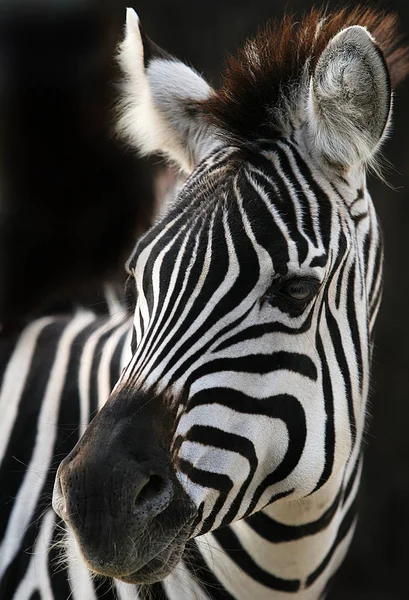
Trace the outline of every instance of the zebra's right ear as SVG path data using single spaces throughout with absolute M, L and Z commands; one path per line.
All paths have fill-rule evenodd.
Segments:
M 218 144 L 217 139 L 212 133 L 211 127 L 206 123 L 200 111 L 200 102 L 209 98 L 214 91 L 199 74 L 189 67 L 166 53 L 159 48 L 141 32 L 139 19 L 134 10 L 127 8 L 125 37 L 119 48 L 119 61 L 124 77 L 122 99 L 119 106 L 119 117 L 117 128 L 119 134 L 144 155 L 159 152 L 177 162 L 182 169 L 188 173 Z

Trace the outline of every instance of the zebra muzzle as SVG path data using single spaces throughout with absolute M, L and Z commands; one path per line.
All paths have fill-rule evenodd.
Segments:
M 171 461 L 170 454 L 164 447 L 163 438 L 158 439 L 158 433 L 151 420 L 152 414 L 139 415 L 138 422 L 130 420 L 127 416 L 104 407 L 96 417 L 77 445 L 61 464 L 58 470 L 54 488 L 53 505 L 55 511 L 73 533 L 80 553 L 89 568 L 98 573 L 131 582 L 146 583 L 162 578 L 179 559 L 191 532 L 196 509 L 177 480 Z

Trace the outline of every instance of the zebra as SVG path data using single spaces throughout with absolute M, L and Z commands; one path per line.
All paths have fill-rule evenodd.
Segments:
M 144 597 L 173 599 L 319 598 L 344 558 L 355 527 L 374 324 L 381 297 L 383 257 L 380 230 L 366 184 L 366 165 L 376 166 L 375 156 L 388 131 L 391 108 L 391 81 L 394 86 L 407 72 L 407 52 L 397 44 L 395 17 L 360 9 L 327 15 L 315 9 L 295 26 L 290 17 L 258 34 L 230 63 L 222 88 L 216 92 L 197 73 L 156 47 L 140 30 L 137 15 L 128 9 L 125 39 L 118 54 L 125 78 L 118 130 L 142 153 L 163 152 L 189 174 L 187 181 L 151 230 L 139 241 L 126 266 L 129 274 L 125 292 L 134 315 L 115 325 L 104 318 L 98 343 L 88 336 L 93 317 L 85 311 L 56 327 L 54 321 L 30 324 L 31 332 L 50 326 L 60 340 L 52 357 L 42 358 L 43 343 L 28 348 L 23 376 L 48 371 L 41 379 L 67 386 L 67 401 L 79 398 L 85 403 L 77 420 L 82 437 L 58 468 L 53 497 L 53 508 L 66 525 L 69 584 L 74 599 L 94 598 L 90 572 L 113 578 L 120 599 Z M 42 520 L 41 552 L 51 543 L 55 516 L 48 510 Z M 11 386 L 23 358 L 13 351 L 2 380 Z M 66 598 L 42 570 L 42 597 Z M 74 370 L 65 369 L 75 339 L 83 350 Z M 32 598 L 34 573 L 26 573 L 26 589 L 15 598 Z M 88 427 L 91 395 L 102 407 Z M 51 408 L 55 393 L 45 390 L 42 403 Z M 22 508 L 9 527 L 21 526 Z M 31 498 L 30 516 L 39 497 Z M 29 484 L 20 498 L 30 498 Z M 87 330 L 80 344 L 77 336 Z

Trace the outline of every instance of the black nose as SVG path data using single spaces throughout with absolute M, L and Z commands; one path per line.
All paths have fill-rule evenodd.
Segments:
M 135 563 L 135 554 L 140 555 L 141 547 L 149 542 L 147 533 L 155 526 L 160 527 L 166 518 L 167 510 L 174 498 L 174 490 L 177 483 L 169 454 L 159 442 L 151 419 L 140 419 L 138 430 L 129 418 L 118 418 L 118 411 L 104 409 L 96 416 L 86 432 L 72 452 L 63 460 L 58 469 L 53 498 L 54 509 L 74 532 L 80 549 L 91 567 L 105 574 L 111 574 L 110 565 L 121 565 L 121 569 L 130 562 L 131 552 Z M 117 573 L 112 567 L 112 575 Z
M 158 400 L 142 397 L 141 403 L 144 409 L 139 411 L 120 394 L 110 399 L 96 416 L 73 451 L 65 458 L 58 469 L 53 498 L 53 506 L 75 535 L 78 549 L 92 571 L 133 583 L 131 576 L 138 572 L 139 581 L 150 581 L 152 573 L 163 570 L 180 556 L 191 529 L 196 510 L 177 479 L 169 447 L 173 429 L 162 415 L 158 417 Z
M 85 558 L 94 570 L 117 576 L 116 565 L 120 564 L 122 568 L 131 561 L 130 554 L 134 549 L 128 540 L 138 540 L 143 543 L 144 532 L 148 531 L 154 522 L 161 517 L 173 500 L 174 494 L 174 483 L 165 466 L 153 461 L 139 463 L 122 455 L 115 455 L 101 461 L 99 456 L 84 461 L 79 453 L 73 457 L 69 456 L 59 467 L 55 484 L 53 498 L 53 506 L 58 515 L 71 527 L 75 534 Z
M 53 508 L 60 517 L 74 526 L 80 526 L 89 521 L 93 514 L 101 514 L 105 513 L 107 518 L 114 516 L 118 524 L 122 514 L 125 519 L 130 515 L 139 522 L 141 528 L 145 521 L 153 518 L 165 510 L 172 500 L 174 492 L 172 480 L 163 473 L 158 473 L 159 469 L 150 464 L 142 466 L 117 456 L 117 464 L 111 460 L 106 464 L 99 465 L 95 464 L 89 465 L 87 470 L 79 468 L 74 461 L 61 464 L 55 481 L 53 496 Z
M 122 520 L 127 521 L 131 516 L 142 528 L 146 521 L 153 518 L 166 509 L 173 497 L 173 484 L 165 465 L 155 464 L 156 461 L 147 461 L 141 464 L 121 455 L 110 456 L 108 460 L 84 460 L 69 457 L 60 465 L 54 489 L 53 504 L 58 514 L 75 528 L 80 528 L 89 523 L 90 528 L 94 525 L 93 521 L 103 515 L 106 520 L 114 519 L 116 530 Z

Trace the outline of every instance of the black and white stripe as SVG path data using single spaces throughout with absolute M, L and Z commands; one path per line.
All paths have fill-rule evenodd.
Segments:
M 322 270 L 323 259 L 345 236 L 343 225 L 331 207 L 328 182 L 319 182 L 291 144 L 279 143 L 269 148 L 261 161 L 252 159 L 238 169 L 217 208 L 208 205 L 195 220 L 196 205 L 168 213 L 162 235 L 154 229 L 139 244 L 136 262 L 148 254 L 150 262 L 143 268 L 131 260 L 128 269 L 143 276 L 144 268 L 157 275 L 144 281 L 153 288 L 145 298 L 139 288 L 135 322 L 138 347 L 122 376 L 154 385 L 148 372 L 165 373 L 168 388 L 183 389 L 188 398 L 174 442 L 179 451 L 180 476 L 185 485 L 213 491 L 201 506 L 203 516 L 199 531 L 213 531 L 188 543 L 186 558 L 162 586 L 168 598 L 200 597 L 203 584 L 214 597 L 239 597 L 241 588 L 259 596 L 266 587 L 285 593 L 308 587 L 312 599 L 344 552 L 355 523 L 355 499 L 359 484 L 362 419 L 356 422 L 368 383 L 363 374 L 368 361 L 367 321 L 357 316 L 355 295 L 372 288 L 369 305 L 377 301 L 380 263 L 379 238 L 373 209 L 359 221 L 360 233 L 365 249 L 365 261 L 359 262 L 348 250 L 335 261 L 335 274 L 323 286 L 334 286 L 331 295 L 322 289 L 317 309 L 292 318 L 274 301 L 263 316 L 258 300 L 264 293 L 266 267 L 261 261 L 271 261 L 270 240 L 254 226 L 254 213 L 275 221 L 274 249 L 283 244 L 279 256 L 284 268 L 291 256 L 304 259 L 300 266 Z M 0 598 L 33 598 L 36 590 L 40 598 L 97 598 L 108 590 L 91 581 L 88 571 L 73 559 L 67 571 L 56 566 L 57 549 L 46 551 L 60 536 L 57 520 L 48 505 L 58 459 L 69 452 L 115 384 L 129 356 L 130 322 L 115 315 L 109 319 L 84 310 L 71 317 L 51 316 L 34 321 L 19 335 L 2 341 L 1 405 L 2 421 L 0 478 L 5 505 L 1 511 L 2 523 Z M 310 518 L 292 523 L 278 505 L 295 494 L 295 484 L 279 488 L 300 465 L 308 436 L 308 421 L 316 419 L 317 412 L 290 390 L 289 372 L 307 388 L 325 391 L 323 439 L 326 445 L 307 494 L 324 486 L 333 471 L 335 458 L 334 432 L 341 419 L 334 404 L 332 385 L 342 380 L 346 399 L 339 409 L 349 430 L 348 461 L 325 509 L 312 511 Z M 259 558 L 265 555 L 276 566 L 297 551 L 308 554 L 312 539 L 331 538 L 317 565 L 313 562 L 301 580 L 287 568 L 270 570 Z M 267 160 L 273 165 L 283 154 L 294 170 L 279 175 L 291 178 L 298 192 L 289 191 L 272 214 L 267 202 L 276 191 L 278 175 L 263 173 Z M 276 458 L 276 468 L 258 473 L 264 450 L 263 429 L 287 439 L 287 451 Z M 223 165 L 241 152 L 233 150 L 216 153 L 202 170 L 210 189 L 225 175 Z M 300 215 L 299 239 L 306 239 L 307 253 L 302 242 L 287 246 L 288 230 L 278 210 L 293 201 L 292 213 Z M 239 457 L 240 479 L 211 468 L 213 454 L 221 465 Z M 271 397 L 263 394 L 264 379 L 274 373 L 282 377 Z M 219 210 L 224 229 L 225 258 L 213 227 Z M 193 453 L 204 448 L 210 452 L 202 466 Z M 197 269 L 194 258 L 206 255 L 206 272 Z M 244 256 L 249 261 L 250 275 L 237 268 Z M 300 351 L 303 337 L 308 341 L 307 352 L 294 351 L 294 338 Z M 340 330 L 342 311 L 348 315 L 349 328 Z M 281 346 L 271 354 L 266 351 L 272 340 Z M 244 392 L 247 379 L 259 395 Z M 234 214 L 230 210 L 232 192 L 238 200 Z M 230 228 L 239 226 L 241 234 L 233 238 Z M 218 273 L 214 281 L 212 261 L 217 261 Z M 119 583 L 122 595 L 130 587 Z M 205 201 L 196 193 L 198 208 Z M 349 343 L 354 353 L 342 350 Z M 225 277 L 236 269 L 235 279 Z M 205 325 L 195 326 L 200 316 Z M 167 295 L 160 295 L 161 282 Z M 311 194 L 312 183 L 319 195 Z M 324 350 L 322 340 L 329 333 Z
M 1 521 L 0 530 L 0 598 L 6 600 L 13 598 L 68 598 L 78 583 L 70 585 L 66 571 L 58 565 L 61 548 L 54 547 L 56 542 L 61 539 L 61 525 L 50 505 L 55 473 L 60 460 L 71 450 L 88 423 L 104 401 L 118 378 L 129 347 L 129 325 L 121 316 L 119 303 L 115 304 L 113 317 L 101 316 L 88 310 L 79 310 L 75 315 L 43 317 L 29 324 L 21 333 L 0 339 L 1 372 L 0 377 L 0 440 Z
M 373 329 L 382 289 L 382 246 L 375 211 L 366 187 L 365 165 L 378 148 L 389 117 L 390 89 L 385 63 L 368 31 L 345 20 L 345 29 L 326 32 L 324 21 L 314 22 L 312 42 L 327 34 L 314 72 L 309 55 L 291 89 L 292 96 L 271 108 L 271 124 L 261 123 L 251 139 L 241 139 L 238 131 L 223 130 L 215 92 L 193 71 L 153 49 L 139 31 L 139 22 L 130 12 L 120 60 L 127 79 L 121 129 L 145 154 L 160 149 L 192 173 L 167 211 L 138 244 L 127 264 L 129 278 L 125 292 L 134 304 L 134 318 L 119 322 L 83 311 L 70 318 L 48 317 L 30 324 L 17 339 L 5 341 L 0 406 L 6 415 L 0 440 L 1 477 L 14 471 L 16 459 L 22 463 L 10 478 L 3 520 L 0 572 L 0 599 L 67 598 L 86 600 L 116 593 L 122 600 L 141 597 L 176 600 L 292 598 L 314 600 L 326 594 L 327 584 L 345 556 L 356 524 L 356 506 L 362 463 L 362 441 L 369 384 Z M 48 557 L 41 552 L 57 538 L 56 517 L 48 510 L 41 516 L 41 497 L 50 491 L 54 462 L 70 451 L 100 405 L 113 416 L 117 399 L 133 403 L 135 417 L 152 398 L 160 409 L 156 419 L 172 423 L 171 447 L 167 448 L 177 479 L 198 512 L 190 538 L 176 567 L 158 583 L 142 586 L 114 582 L 114 591 L 93 582 L 76 548 L 75 528 L 68 520 L 67 572 L 52 567 L 54 548 Z M 359 103 L 362 68 L 373 68 L 374 91 L 378 113 L 368 115 Z M 346 52 L 352 65 L 350 99 L 344 116 L 339 103 L 326 104 L 326 91 L 340 94 Z M 246 49 L 257 73 L 256 43 Z M 308 38 L 308 19 L 299 41 Z M 71 422 L 72 436 L 60 427 Z M 203 119 L 206 109 L 218 118 Z M 22 550 L 36 548 L 31 558 Z M 290 112 L 278 119 L 278 109 Z M 112 548 L 117 543 L 112 529 Z
M 195 532 L 214 531 L 191 544 L 224 551 L 230 559 L 221 561 L 221 571 L 231 573 L 235 563 L 242 571 L 233 577 L 230 592 L 238 599 L 243 588 L 260 598 L 264 585 L 281 592 L 307 590 L 301 597 L 314 598 L 343 555 L 355 524 L 355 499 L 359 483 L 361 443 L 367 391 L 371 332 L 368 324 L 371 312 L 376 311 L 378 299 L 371 291 L 380 282 L 379 237 L 376 219 L 366 191 L 367 212 L 361 215 L 357 229 L 352 230 L 352 193 L 343 182 L 335 185 L 312 170 L 292 143 L 280 141 L 265 149 L 262 157 L 243 156 L 239 150 L 216 152 L 202 170 L 203 181 L 189 206 L 178 205 L 140 243 L 128 269 L 136 276 L 137 301 L 134 327 L 137 343 L 133 357 L 122 377 L 123 384 L 172 391 L 177 403 L 185 398 L 175 439 L 181 480 L 204 514 Z M 320 294 L 302 314 L 291 314 L 291 309 L 280 297 L 263 300 L 271 287 L 271 267 L 285 278 L 303 274 L 321 278 Z M 291 564 L 298 552 L 305 566 L 287 567 L 267 569 L 267 565 Z M 300 520 L 296 510 L 286 508 L 293 501 L 302 505 L 308 518 Z M 284 447 L 280 453 L 270 441 L 275 435 Z M 207 549 L 203 560 L 211 567 L 212 553 Z M 263 570 L 259 567 L 260 554 L 267 557 Z M 220 573 L 219 586 L 226 586 L 226 576 Z M 233 174 L 231 164 L 235 159 L 239 165 Z M 319 543 L 320 549 L 315 555 L 310 549 Z M 228 155 L 228 178 L 223 169 Z M 183 192 L 190 195 L 189 180 Z M 365 247 L 366 261 L 360 255 Z M 215 194 L 220 181 L 222 191 Z M 155 273 L 151 280 L 145 273 Z

